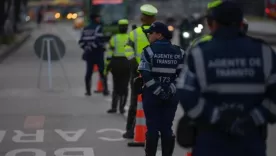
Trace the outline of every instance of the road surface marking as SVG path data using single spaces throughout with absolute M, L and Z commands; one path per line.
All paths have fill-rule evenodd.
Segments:
M 45 120 L 45 116 L 27 116 L 24 122 L 24 128 L 27 129 L 42 129 L 44 125 Z
M 125 131 L 124 130 L 111 128 L 107 128 L 105 129 L 101 129 L 95 132 L 97 133 L 112 132 L 112 131 L 117 132 L 119 132 L 121 135 L 120 135 L 121 137 L 123 133 L 124 135 Z M 123 141 L 126 140 L 122 137 L 115 138 L 101 137 L 97 137 L 100 139 L 105 141 L 114 142 L 119 141 Z

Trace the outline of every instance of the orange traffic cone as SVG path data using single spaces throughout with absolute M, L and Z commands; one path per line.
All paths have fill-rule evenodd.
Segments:
M 96 93 L 102 93 L 104 89 L 103 86 L 103 84 L 100 76 L 99 79 L 97 83 L 97 89 L 93 92 Z
M 137 108 L 136 116 L 135 133 L 133 142 L 129 142 L 128 145 L 129 146 L 136 146 L 143 147 L 145 144 L 145 134 L 147 130 L 145 117 L 143 109 L 142 98 L 142 94 L 140 94 L 138 95 Z
M 97 72 L 98 70 L 98 66 L 96 65 L 94 65 L 93 72 Z
M 190 148 L 186 154 L 186 156 L 192 156 L 192 150 Z

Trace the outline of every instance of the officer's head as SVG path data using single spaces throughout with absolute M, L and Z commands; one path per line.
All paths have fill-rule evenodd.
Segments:
M 238 4 L 230 0 L 215 0 L 215 1 L 208 3 L 208 8 L 206 18 L 207 16 L 207 23 L 211 31 L 213 31 L 217 29 L 219 27 L 240 27 L 241 22 L 242 24 L 243 16 L 243 12 L 241 8 L 240 8 Z
M 141 19 L 140 17 L 142 24 L 147 25 L 151 25 L 156 19 L 156 17 L 155 17 L 158 12 L 158 11 L 154 6 L 149 4 L 144 4 L 146 5 L 142 5 L 140 8 L 141 14 Z
M 150 27 L 149 29 L 145 30 L 145 33 L 147 33 L 149 37 L 149 40 L 151 43 L 157 41 L 155 40 L 160 40 L 165 39 L 170 40 L 172 38 L 172 34 L 171 33 L 168 29 L 168 26 L 166 24 L 159 22 L 154 22 Z
M 90 16 L 89 16 L 91 21 L 98 23 L 100 23 L 100 15 L 96 14 L 90 14 Z
M 119 32 L 122 33 L 127 33 L 128 29 L 128 25 L 129 23 L 127 19 L 122 19 L 118 21 Z

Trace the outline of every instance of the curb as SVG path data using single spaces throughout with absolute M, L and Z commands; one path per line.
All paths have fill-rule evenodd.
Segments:
M 18 41 L 17 41 L 6 49 L 4 51 L 1 55 L 0 53 L 0 63 L 1 63 L 12 54 L 22 46 L 31 36 L 31 34 L 32 30 L 29 30 L 25 33 L 27 33 L 23 38 Z

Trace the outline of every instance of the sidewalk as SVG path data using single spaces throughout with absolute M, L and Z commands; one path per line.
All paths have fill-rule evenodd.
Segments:
M 16 38 L 14 43 L 7 45 L 0 45 L 0 63 L 6 58 L 14 52 L 23 44 L 29 39 L 31 35 L 32 29 L 31 27 L 27 27 L 26 30 L 25 30 L 21 33 L 20 34 L 16 34 Z

